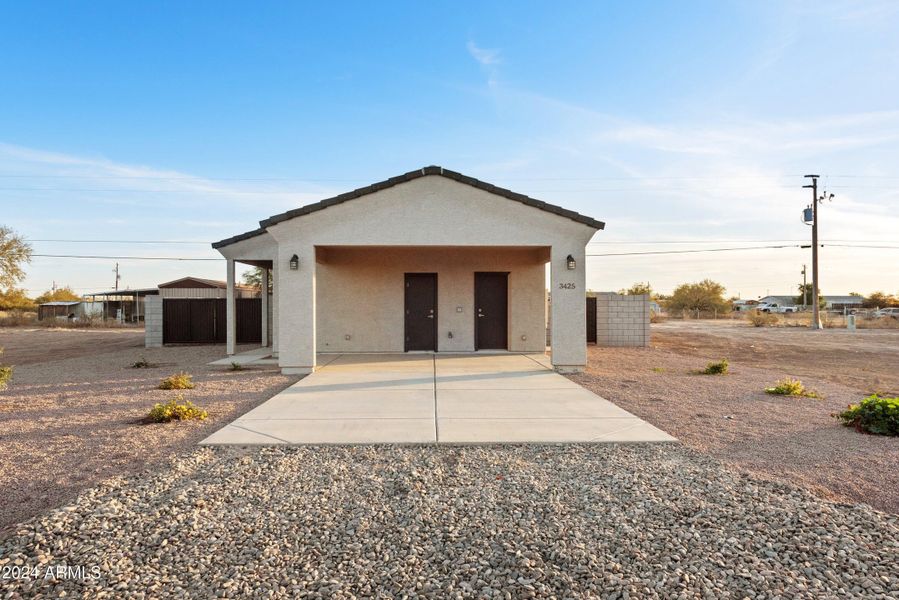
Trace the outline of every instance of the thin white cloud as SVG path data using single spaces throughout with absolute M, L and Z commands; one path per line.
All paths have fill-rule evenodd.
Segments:
M 615 246 L 606 239 L 639 242 L 679 239 L 734 240 L 808 240 L 809 228 L 801 223 L 800 212 L 809 201 L 803 173 L 820 171 L 824 177 L 819 183 L 837 195 L 833 203 L 825 205 L 822 216 L 821 239 L 892 240 L 899 229 L 899 215 L 894 216 L 898 198 L 890 180 L 875 177 L 895 177 L 899 151 L 899 111 L 889 110 L 788 118 L 713 114 L 664 120 L 640 120 L 503 84 L 490 90 L 490 98 L 504 114 L 505 121 L 527 123 L 529 136 L 503 150 L 503 160 L 513 168 L 502 170 L 503 185 L 606 221 L 606 229 L 595 237 L 594 251 L 665 250 L 671 246 Z M 795 289 L 798 270 L 809 261 L 807 248 L 725 253 L 591 258 L 588 262 L 588 287 L 606 291 L 649 279 L 659 291 L 670 291 L 677 284 L 709 276 L 718 279 L 731 290 L 748 296 Z M 895 250 L 871 250 L 831 247 L 822 263 L 827 290 L 840 294 L 852 290 L 867 292 L 879 287 L 895 289 Z M 868 178 L 839 178 L 837 174 L 857 174 Z M 495 172 L 480 172 L 489 181 Z
M 498 88 L 498 71 L 499 65 L 503 62 L 500 50 L 496 49 L 488 49 L 479 47 L 474 41 L 468 41 L 467 48 L 469 53 L 480 66 L 482 70 L 486 75 L 488 88 L 492 92 Z
M 81 200 L 89 196 L 91 203 L 125 205 L 146 204 L 149 199 L 161 205 L 230 206 L 234 208 L 258 208 L 272 213 L 299 206 L 332 195 L 334 191 L 314 184 L 300 181 L 290 183 L 289 188 L 279 182 L 252 181 L 248 182 L 214 180 L 178 171 L 116 162 L 102 157 L 86 157 L 31 148 L 0 142 L 0 170 L 2 186 L 21 195 L 32 194 L 46 188 L 61 192 L 58 196 Z M 300 187 L 306 190 L 293 191 Z
M 470 54 L 477 62 L 483 66 L 494 66 L 502 63 L 501 51 L 495 49 L 488 49 L 479 47 L 474 41 L 469 41 L 467 44 L 467 48 Z

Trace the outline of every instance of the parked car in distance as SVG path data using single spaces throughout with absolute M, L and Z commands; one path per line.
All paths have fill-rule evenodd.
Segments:
M 876 311 L 872 314 L 875 318 L 888 317 L 899 319 L 899 307 L 886 307 L 888 308 L 883 308 Z
M 794 306 L 785 306 L 774 303 L 760 303 L 755 308 L 761 312 L 770 313 L 791 313 L 798 312 L 798 307 Z

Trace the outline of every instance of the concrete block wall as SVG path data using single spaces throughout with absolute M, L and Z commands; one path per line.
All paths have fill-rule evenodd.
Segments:
M 163 346 L 163 300 L 162 296 L 154 295 L 146 296 L 145 303 L 145 347 L 150 348 Z
M 644 347 L 650 345 L 650 300 L 648 295 L 622 295 L 615 293 L 606 292 L 597 294 L 597 345 L 602 346 L 633 347 Z

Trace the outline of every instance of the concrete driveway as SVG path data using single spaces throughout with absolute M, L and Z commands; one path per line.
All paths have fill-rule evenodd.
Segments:
M 502 354 L 347 354 L 320 356 L 323 367 L 200 442 L 205 445 L 286 444 L 439 443 L 447 444 L 549 442 L 657 442 L 674 441 L 673 437 L 551 370 L 544 355 Z

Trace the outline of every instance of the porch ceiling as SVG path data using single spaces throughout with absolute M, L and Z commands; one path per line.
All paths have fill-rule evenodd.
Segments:
M 273 261 L 271 260 L 240 259 L 235 259 L 235 262 L 237 262 L 261 268 L 273 269 Z
M 368 256 L 374 253 L 386 256 L 392 255 L 397 257 L 416 253 L 425 256 L 444 256 L 448 253 L 455 253 L 462 257 L 473 257 L 489 253 L 520 256 L 527 256 L 532 262 L 549 262 L 551 250 L 549 246 L 535 246 L 531 245 L 515 246 L 477 246 L 469 245 L 447 246 L 417 246 L 375 245 L 321 245 L 316 247 L 316 262 L 324 264 L 344 262 L 363 255 Z

